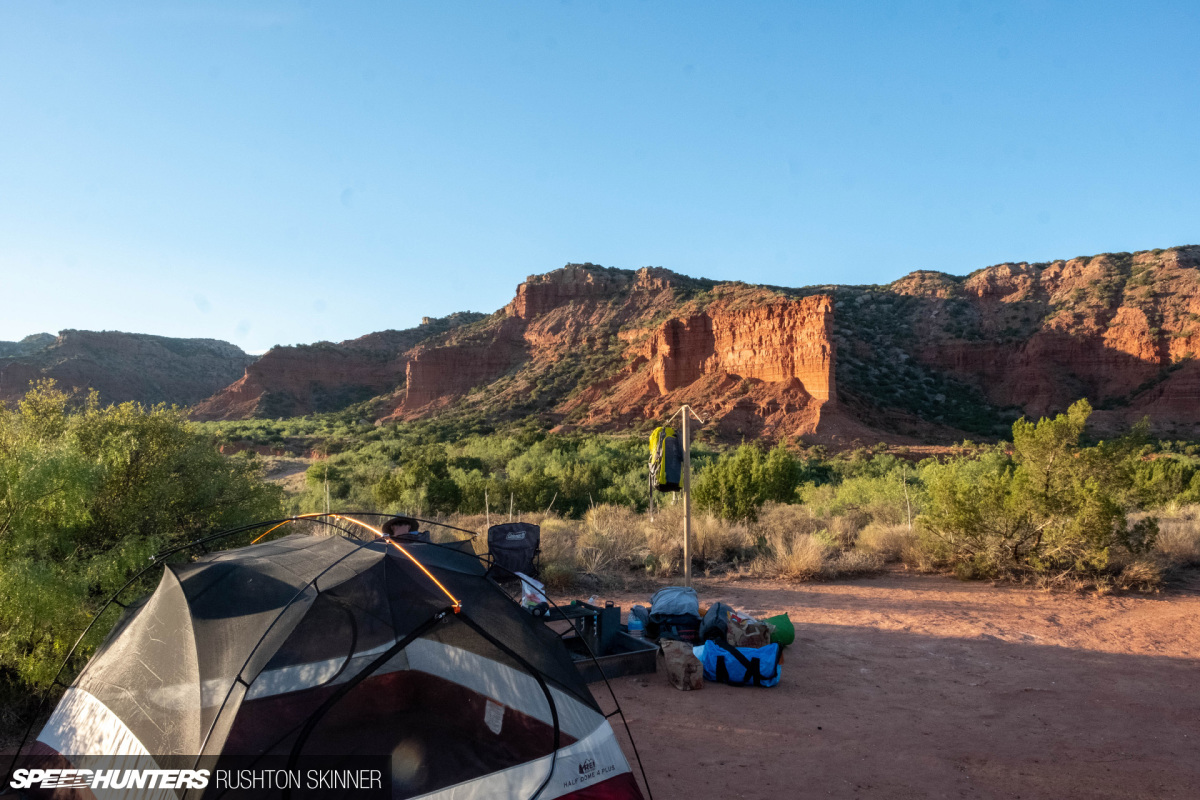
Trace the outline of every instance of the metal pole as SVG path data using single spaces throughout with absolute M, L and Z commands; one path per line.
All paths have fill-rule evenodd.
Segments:
M 690 408 L 685 404 L 682 409 L 682 484 L 684 499 L 684 586 L 692 587 L 690 491 L 690 438 L 689 434 L 690 422 L 689 418 Z

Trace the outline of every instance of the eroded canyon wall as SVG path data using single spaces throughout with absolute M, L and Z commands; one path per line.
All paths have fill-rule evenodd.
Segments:
M 1148 413 L 1159 433 L 1200 434 L 1200 246 L 1128 254 L 1112 254 L 1040 264 L 1014 263 L 988 267 L 963 278 L 919 270 L 889 285 L 792 290 L 697 280 L 656 267 L 632 271 L 577 264 L 528 278 L 500 312 L 413 341 L 364 344 L 349 349 L 271 351 L 224 394 L 223 416 L 263 414 L 273 408 L 262 399 L 292 397 L 294 414 L 317 408 L 316 398 L 338 391 L 379 395 L 370 408 L 383 421 L 463 412 L 496 422 L 534 415 L 549 427 L 613 430 L 664 418 L 685 402 L 698 408 L 724 437 L 799 435 L 816 442 L 835 435 L 869 444 L 882 440 L 951 441 L 970 435 L 1005 437 L 1015 416 L 1053 414 L 1083 396 L 1094 403 L 1097 422 L 1116 428 Z
M 781 299 L 739 308 L 722 305 L 685 318 L 667 320 L 651 339 L 647 354 L 659 392 L 665 394 L 695 382 L 705 375 L 720 373 L 771 383 L 788 382 L 795 378 L 814 399 L 825 402 L 836 399 L 832 333 L 833 299 L 822 294 L 798 299 Z

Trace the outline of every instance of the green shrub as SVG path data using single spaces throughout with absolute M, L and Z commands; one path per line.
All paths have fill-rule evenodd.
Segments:
M 18 697 L 48 685 L 71 644 L 105 600 L 164 547 L 193 540 L 199 535 L 281 515 L 281 489 L 260 479 L 258 463 L 243 456 L 228 458 L 217 453 L 210 436 L 197 432 L 178 410 L 159 406 L 148 408 L 132 403 L 101 407 L 95 392 L 79 407 L 50 381 L 33 386 L 15 410 L 0 408 L 0 690 Z M 108 619 L 96 626 L 78 656 L 85 658 L 107 631 Z
M 795 490 L 804 476 L 804 464 L 796 459 L 781 443 L 766 454 L 753 445 L 742 445 L 732 452 L 719 456 L 698 472 L 692 488 L 697 508 L 710 510 L 727 520 L 755 519 L 759 508 L 767 501 L 787 502 L 795 500 Z
M 919 520 L 923 543 L 931 554 L 964 577 L 988 577 L 1023 570 L 1096 575 L 1108 570 L 1113 547 L 1135 555 L 1147 552 L 1153 545 L 1157 527 L 1153 517 L 1129 523 L 1126 514 L 1133 454 L 1127 441 L 1084 447 L 1080 442 L 1091 409 L 1086 401 L 1078 401 L 1065 414 L 1033 423 L 1022 419 L 1013 425 L 1013 456 L 997 446 L 977 459 L 965 458 L 926 467 L 922 474 L 929 499 Z

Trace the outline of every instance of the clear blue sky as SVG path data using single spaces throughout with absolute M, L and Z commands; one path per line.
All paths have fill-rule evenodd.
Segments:
M 339 340 L 457 310 L 491 311 L 506 303 L 523 277 L 579 260 L 627 268 L 655 264 L 696 276 L 786 285 L 887 282 L 920 267 L 958 273 L 1007 260 L 1039 260 L 1200 242 L 1200 4 L 1189 2 L 615 2 L 229 3 L 10 2 L 0 5 L 0 340 L 70 327 L 223 338 L 256 352 L 278 343 Z

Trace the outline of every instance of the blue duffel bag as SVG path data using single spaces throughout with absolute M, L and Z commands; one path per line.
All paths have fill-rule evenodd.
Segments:
M 705 679 L 735 685 L 770 687 L 777 684 L 780 678 L 779 657 L 780 645 L 775 643 L 758 648 L 735 648 L 722 639 L 711 639 L 704 643 L 702 661 Z

